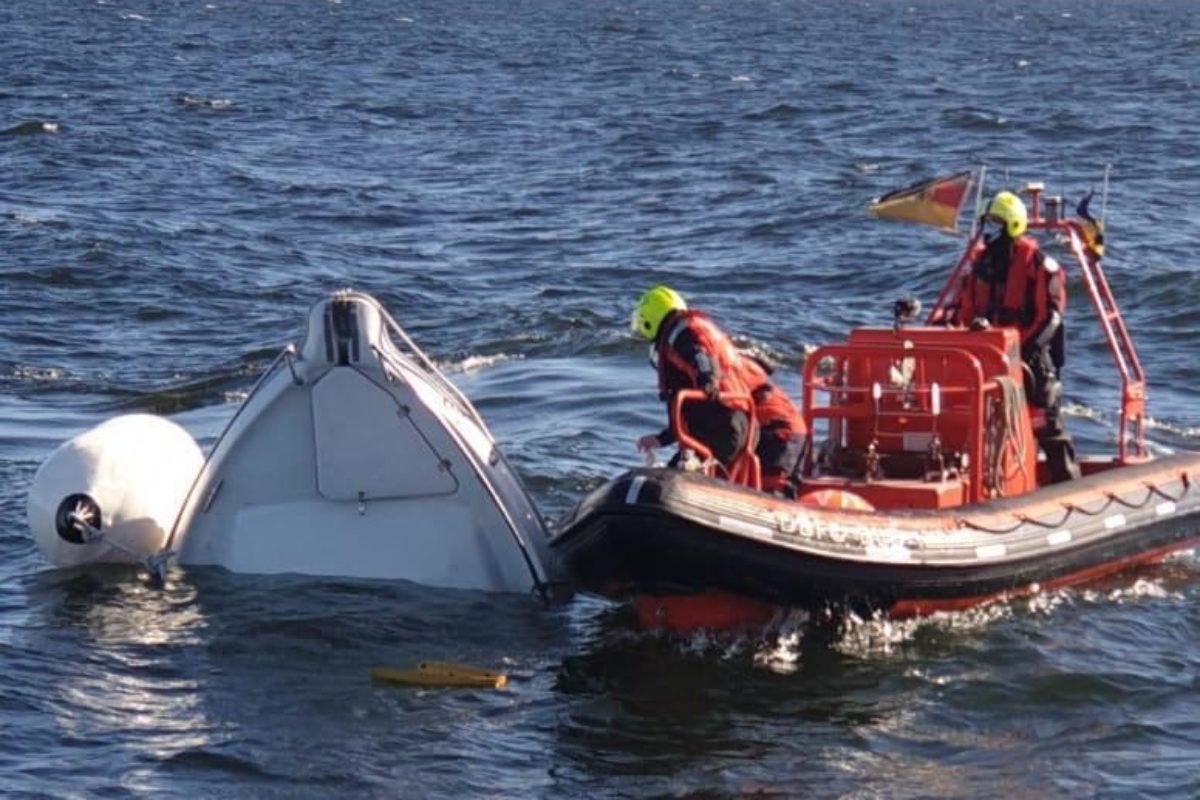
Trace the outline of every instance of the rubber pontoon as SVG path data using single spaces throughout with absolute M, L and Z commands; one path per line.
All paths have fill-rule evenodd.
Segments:
M 842 607 L 861 613 L 879 610 L 902 616 L 965 608 L 993 600 L 1078 583 L 1190 548 L 1200 541 L 1200 454 L 1182 454 L 1151 460 L 1144 446 L 1145 377 L 1103 273 L 1092 220 L 1040 216 L 1040 185 L 1030 185 L 1030 229 L 1057 236 L 1072 256 L 1114 357 L 1121 384 L 1117 453 L 1081 462 L 1084 478 L 1051 485 L 1034 433 L 1037 416 L 1027 405 L 1018 331 L 1004 327 L 975 330 L 932 326 L 970 262 L 979 239 L 970 241 L 924 327 L 905 327 L 899 316 L 892 328 L 854 330 L 845 343 L 819 348 L 805 360 L 801 405 L 809 432 L 800 503 L 760 492 L 754 453 L 742 452 L 726 479 L 718 479 L 710 454 L 680 423 L 683 404 L 704 400 L 699 392 L 680 392 L 671 416 L 680 446 L 699 456 L 700 470 L 637 469 L 620 476 L 591 493 L 561 522 L 550 543 L 581 588 L 616 599 L 632 599 L 644 626 L 677 628 L 766 620 L 775 606 Z
M 862 614 L 881 609 L 897 617 L 965 608 L 985 602 L 1083 582 L 1196 545 L 1200 528 L 1200 495 L 1192 484 L 1200 474 L 1200 455 L 1186 454 L 1095 474 L 1019 497 L 935 510 L 893 510 L 883 513 L 807 506 L 694 473 L 669 468 L 630 471 L 593 493 L 566 519 L 554 545 L 581 586 L 611 597 L 670 596 L 718 590 L 778 606 L 816 608 L 841 605 Z

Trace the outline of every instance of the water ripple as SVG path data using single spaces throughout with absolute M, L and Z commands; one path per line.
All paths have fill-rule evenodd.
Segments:
M 309 304 L 346 285 L 374 293 L 475 402 L 550 518 L 637 458 L 632 439 L 663 424 L 645 351 L 624 334 L 631 302 L 651 283 L 671 283 L 751 346 L 781 361 L 780 379 L 794 391 L 807 349 L 860 324 L 890 324 L 891 301 L 911 291 L 931 300 L 961 245 L 955 237 L 872 221 L 862 212 L 870 197 L 935 174 L 986 164 L 995 188 L 1038 178 L 1075 201 L 1114 163 L 1106 267 L 1147 367 L 1154 448 L 1195 448 L 1200 424 L 1187 342 L 1196 325 L 1194 252 L 1200 154 L 1194 133 L 1200 30 L 1181 4 L 1117 2 L 995 9 L 940 3 L 549 4 L 541 0 L 509 6 L 387 1 L 125 4 L 103 0 L 86 6 L 11 4 L 0 9 L 5 38 L 0 201 L 0 484 L 0 704 L 13 731 L 0 749 L 5 790 L 28 796 L 794 797 L 1195 796 L 1200 622 L 1194 561 L 1087 588 L 910 624 L 870 618 L 831 626 L 796 615 L 762 638 L 673 642 L 633 633 L 627 612 L 590 599 L 547 613 L 525 599 L 430 593 L 415 587 L 186 572 L 155 593 L 133 569 L 87 576 L 44 571 L 26 531 L 24 492 L 41 458 L 58 442 L 116 412 L 172 413 L 207 445 L 282 345 L 299 337 Z M 1107 348 L 1087 322 L 1081 285 L 1072 280 L 1066 389 L 1080 446 L 1111 447 L 1116 394 Z M 511 673 L 505 694 L 391 690 L 367 682 L 370 666 L 425 658 L 478 661 Z

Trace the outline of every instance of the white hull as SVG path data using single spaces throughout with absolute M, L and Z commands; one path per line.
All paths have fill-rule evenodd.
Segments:
M 286 350 L 254 389 L 213 448 L 184 503 L 167 544 L 183 564 L 211 564 L 246 573 L 283 573 L 409 580 L 431 586 L 525 592 L 553 581 L 543 521 L 477 413 L 370 296 L 341 293 L 313 307 L 302 348 Z

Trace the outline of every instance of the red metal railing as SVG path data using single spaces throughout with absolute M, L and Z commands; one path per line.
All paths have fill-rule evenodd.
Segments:
M 726 476 L 730 481 L 761 491 L 761 470 L 759 461 L 753 449 L 757 441 L 757 425 L 755 421 L 753 400 L 749 395 L 736 393 L 721 393 L 716 401 L 727 407 L 744 411 L 748 418 L 747 437 L 731 460 L 728 469 L 721 465 L 721 469 L 726 471 Z M 715 461 L 711 448 L 692 436 L 686 428 L 682 410 L 687 403 L 712 402 L 705 392 L 698 390 L 681 390 L 676 393 L 671 413 L 671 427 L 676 437 L 680 450 L 690 449 L 707 465 L 706 473 L 713 477 L 715 466 L 720 463 Z
M 872 419 L 876 421 L 874 435 L 901 436 L 901 431 L 878 431 L 878 420 L 884 416 L 929 417 L 933 429 L 939 417 L 959 417 L 964 421 L 967 433 L 963 443 L 967 452 L 968 502 L 983 499 L 984 403 L 986 393 L 1000 389 L 995 380 L 985 380 L 979 359 L 966 351 L 951 347 L 922 346 L 919 350 L 906 348 L 898 340 L 895 345 L 832 345 L 820 347 L 807 357 L 803 373 L 803 405 L 808 434 L 804 475 L 812 474 L 814 453 L 815 420 L 830 419 L 829 437 L 837 441 L 846 435 L 845 421 L 856 419 Z M 931 383 L 915 384 L 903 388 L 884 386 L 880 380 L 863 385 L 848 385 L 841 383 L 847 373 L 847 366 L 854 363 L 867 375 L 878 374 L 871 364 L 877 360 L 888 364 L 907 358 L 929 361 L 940 361 L 943 367 L 954 365 L 957 374 L 967 376 L 966 384 L 939 384 L 939 395 L 950 400 L 967 395 L 966 403 L 954 402 L 934 413 L 920 408 L 893 410 L 883 408 L 882 397 L 907 395 L 929 399 L 932 393 Z M 816 373 L 822 362 L 832 360 L 834 381 L 818 378 Z M 815 392 L 827 393 L 830 403 L 819 406 L 815 403 Z M 878 401 L 873 395 L 877 386 L 881 396 Z M 937 371 L 947 375 L 950 371 L 944 368 Z

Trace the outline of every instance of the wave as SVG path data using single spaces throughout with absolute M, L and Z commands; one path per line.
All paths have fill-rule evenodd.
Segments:
M 6 273 L 0 273 L 6 282 L 39 284 L 51 287 L 94 287 L 94 280 L 88 277 L 82 270 L 59 266 L 38 270 L 24 270 Z
M 904 619 L 893 619 L 881 612 L 865 617 L 852 613 L 814 612 L 802 609 L 781 609 L 769 624 L 759 629 L 724 631 L 700 630 L 684 635 L 625 629 L 625 637 L 663 639 L 682 652 L 728 660 L 750 659 L 756 667 L 782 674 L 796 673 L 803 664 L 804 653 L 814 647 L 867 661 L 889 658 L 933 635 L 975 633 L 1022 616 L 1047 617 L 1064 605 L 1076 603 L 1119 605 L 1152 600 L 1185 601 L 1200 575 L 1194 551 L 1175 553 L 1167 562 L 1137 577 L 1115 576 L 1096 584 L 1047 591 L 1017 599 L 999 600 L 965 610 Z
M 53 367 L 37 367 L 21 365 L 13 365 L 5 376 L 15 381 L 40 382 L 58 382 L 64 380 L 68 374 L 64 369 Z
M 787 120 L 796 118 L 802 116 L 805 112 L 799 107 L 786 103 L 779 103 L 765 110 L 747 113 L 742 118 L 751 121 L 778 120 Z
M 1183 439 L 1187 439 L 1200 441 L 1200 427 L 1180 425 L 1172 422 L 1159 420 L 1148 416 L 1145 421 L 1147 429 L 1167 433 Z
M 523 354 L 511 355 L 504 353 L 488 355 L 472 355 L 458 361 L 448 362 L 434 362 L 441 371 L 448 373 L 469 373 L 484 370 L 504 362 L 515 359 L 523 359 Z
M 121 398 L 106 405 L 107 410 L 125 413 L 135 411 L 169 415 L 214 405 L 224 405 L 242 402 L 248 394 L 248 385 L 263 372 L 267 364 L 257 356 L 249 356 L 242 364 L 168 386 L 147 391 L 130 389 L 124 385 L 110 390 Z
M 175 99 L 178 104 L 187 108 L 197 108 L 221 111 L 228 110 L 233 107 L 233 102 L 226 99 L 211 97 L 199 97 L 186 94 L 182 94 Z
M 951 127 L 969 131 L 996 130 L 1004 129 L 1009 126 L 1009 120 L 997 112 L 980 109 L 960 108 L 943 112 L 942 117 L 945 124 Z
M 64 228 L 68 228 L 68 223 L 63 220 L 52 217 L 44 216 L 39 216 L 31 213 L 16 211 L 12 211 L 4 213 L 4 218 L 8 219 L 20 225 L 32 227 Z
M 0 135 L 9 136 L 32 136 L 45 134 L 54 135 L 60 133 L 61 128 L 58 122 L 39 120 L 30 120 L 22 122 L 0 131 Z
M 1162 420 L 1149 416 L 1145 416 L 1145 430 L 1167 434 L 1177 440 L 1200 441 L 1200 426 L 1192 426 L 1167 420 Z M 1107 427 L 1115 428 L 1117 424 L 1114 413 L 1077 403 L 1069 402 L 1063 404 L 1063 413 L 1067 416 L 1090 420 L 1101 424 Z

